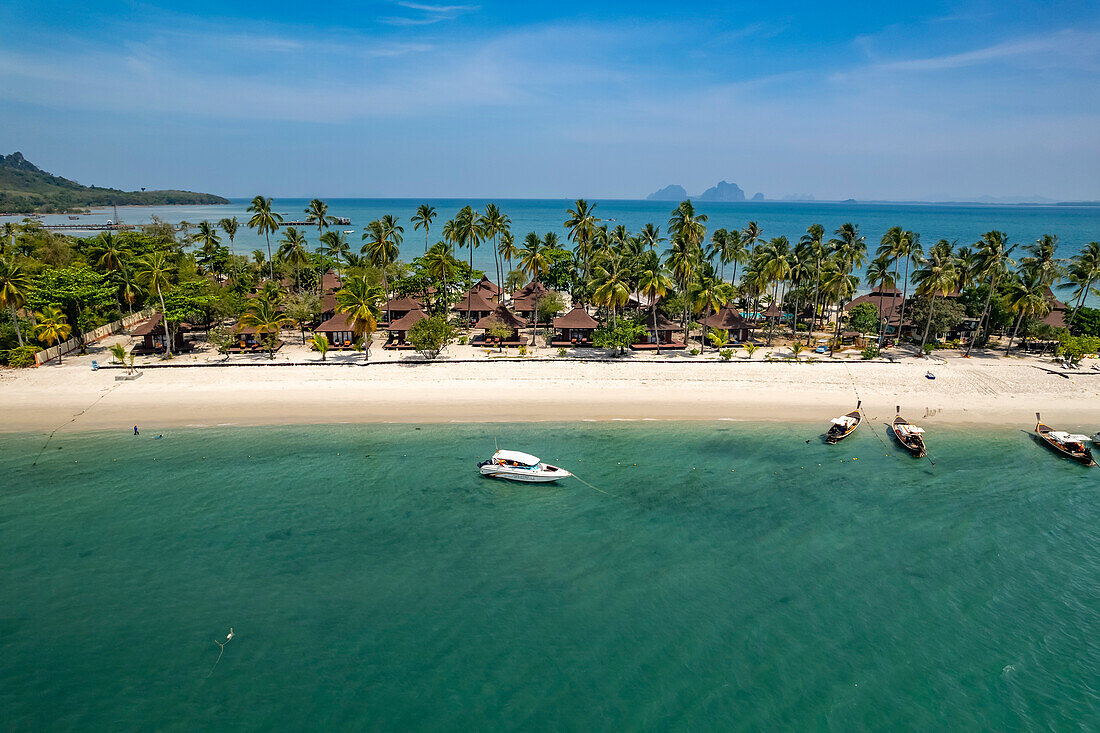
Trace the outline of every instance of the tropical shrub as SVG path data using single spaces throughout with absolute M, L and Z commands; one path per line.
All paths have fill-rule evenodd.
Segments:
M 863 333 L 870 333 L 875 332 L 879 329 L 880 321 L 878 308 L 873 303 L 861 303 L 852 307 L 847 316 L 849 326 L 854 330 Z
M 699 355 L 700 354 L 700 350 L 698 348 L 694 348 L 689 351 L 690 355 L 695 356 Z
M 721 360 L 726 362 L 730 361 L 734 353 L 732 349 L 723 349 L 719 352 L 719 356 Z
M 874 344 L 869 344 L 862 350 L 861 355 L 863 360 L 870 360 L 878 357 L 881 352 L 878 346 Z
M 35 354 L 39 351 L 38 347 L 31 345 L 25 345 L 21 347 L 17 347 L 5 352 L 5 360 L 8 365 L 14 368 L 23 368 L 35 365 Z
M 436 315 L 422 320 L 413 325 L 408 332 L 409 341 L 417 351 L 427 358 L 436 358 L 455 337 L 456 328 L 447 318 L 441 315 Z
M 567 354 L 567 350 L 564 348 L 559 348 L 557 351 L 557 355 L 560 357 L 565 357 Z

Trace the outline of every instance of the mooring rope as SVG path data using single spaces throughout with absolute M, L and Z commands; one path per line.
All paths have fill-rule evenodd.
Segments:
M 224 643 L 216 640 L 213 642 L 221 648 L 217 660 L 206 677 L 209 678 L 220 661 L 224 652 L 225 646 L 231 641 L 234 636 L 233 628 L 231 627 Z
M 49 433 L 47 439 L 34 460 L 31 466 L 36 466 L 38 461 L 50 443 L 56 432 L 67 426 L 83 415 L 111 392 L 114 389 L 120 385 L 118 384 L 108 386 L 101 395 L 87 407 L 75 414 L 72 418 Z

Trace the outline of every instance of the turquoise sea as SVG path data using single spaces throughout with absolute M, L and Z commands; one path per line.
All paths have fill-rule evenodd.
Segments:
M 785 236 L 795 243 L 811 224 L 820 223 L 830 233 L 846 221 L 858 224 L 872 251 L 888 229 L 896 225 L 920 233 L 926 248 L 943 237 L 963 245 L 975 243 L 983 233 L 995 229 L 1009 233 L 1011 242 L 1030 243 L 1046 233 L 1060 236 L 1060 255 L 1067 257 L 1079 251 L 1084 243 L 1100 240 L 1100 206 L 959 205 L 785 202 L 767 201 L 730 203 L 696 202 L 696 209 L 709 217 L 708 228 L 742 229 L 749 221 L 758 221 L 766 238 Z M 408 260 L 424 251 L 424 230 L 414 231 L 410 219 L 421 202 L 433 205 L 439 213 L 429 242 L 436 242 L 442 223 L 468 204 L 480 211 L 493 201 L 510 217 L 515 238 L 520 241 L 527 232 L 556 232 L 564 242 L 567 232 L 563 224 L 573 200 L 457 199 L 328 199 L 330 214 L 351 218 L 349 241 L 358 246 L 362 229 L 372 220 L 389 213 L 399 218 L 405 228 L 402 258 Z M 170 222 L 217 220 L 231 215 L 246 223 L 248 199 L 234 199 L 230 205 L 120 208 L 119 216 L 125 223 L 148 223 L 154 215 Z M 637 233 L 647 222 L 665 228 L 675 202 L 618 200 L 596 200 L 595 214 L 613 227 L 620 224 Z M 275 208 L 289 220 L 304 219 L 308 199 L 274 199 Z M 235 241 L 238 251 L 246 254 L 257 248 L 266 248 L 263 238 L 243 226 Z M 474 254 L 475 267 L 492 270 L 491 248 L 485 245 Z M 108 208 L 80 218 L 81 223 L 104 223 L 115 216 Z M 45 223 L 71 224 L 66 216 L 46 216 Z M 315 229 L 304 230 L 313 247 L 316 243 Z
M 473 425 L 387 425 L 201 429 L 107 433 L 58 433 L 34 466 L 44 435 L 0 434 L 0 730 L 338 729 L 732 730 L 1086 730 L 1100 718 L 1100 471 L 1059 460 L 1021 432 L 936 428 L 928 433 L 932 461 L 912 459 L 885 442 L 881 421 L 872 421 L 842 446 L 824 446 L 817 425 L 718 422 Z M 480 478 L 474 464 L 492 452 L 495 440 L 563 465 L 584 478 L 554 486 L 517 485 Z M 235 637 L 218 653 L 231 626 Z

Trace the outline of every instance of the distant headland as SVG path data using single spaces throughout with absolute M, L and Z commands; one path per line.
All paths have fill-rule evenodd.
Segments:
M 116 189 L 82 185 L 71 180 L 45 172 L 29 161 L 19 151 L 6 156 L 0 155 L 0 212 L 37 213 L 63 213 L 78 212 L 92 207 L 134 205 L 188 205 L 229 204 L 229 199 L 211 194 L 178 190 L 124 191 Z

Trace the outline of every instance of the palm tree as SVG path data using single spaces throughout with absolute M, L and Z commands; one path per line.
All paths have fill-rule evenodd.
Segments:
M 30 289 L 30 277 L 24 268 L 15 259 L 13 254 L 0 260 L 0 306 L 7 309 L 13 322 L 19 345 L 23 346 L 24 342 L 17 313 L 18 309 L 24 306 L 26 296 Z
M 756 344 L 751 343 L 747 343 L 744 347 L 748 357 L 751 361 L 753 355 L 758 348 Z
M 1023 248 L 1032 255 L 1021 260 L 1021 265 L 1035 273 L 1044 286 L 1049 287 L 1062 273 L 1062 268 L 1055 256 L 1057 245 L 1057 235 L 1044 235 L 1034 243 Z
M 668 231 L 671 238 L 681 238 L 694 248 L 701 248 L 706 234 L 706 229 L 705 225 L 708 219 L 707 214 L 696 214 L 693 203 L 689 200 L 685 200 L 673 211 L 668 223 Z
M 983 235 L 974 256 L 970 275 L 977 280 L 986 280 L 988 285 L 988 293 L 975 332 L 969 340 L 965 356 L 969 356 L 975 342 L 982 338 L 983 323 L 988 328 L 987 318 L 989 315 L 993 296 L 996 291 L 998 280 L 1006 271 L 1008 266 L 1012 261 L 1009 256 L 1017 245 L 1007 246 L 1008 235 L 1000 231 L 990 231 Z
M 472 276 L 472 261 L 474 252 L 485 238 L 485 231 L 483 227 L 482 217 L 471 207 L 467 205 L 456 216 L 454 220 L 453 235 L 457 246 L 469 248 L 469 265 Z M 467 319 L 470 320 L 470 310 L 472 306 L 470 299 L 467 299 L 468 306 Z
M 744 245 L 748 247 L 750 260 L 755 253 L 756 244 L 762 238 L 762 230 L 756 221 L 750 221 L 741 232 L 741 239 Z
M 1025 318 L 1046 315 L 1050 309 L 1050 303 L 1046 295 L 1047 286 L 1042 268 L 1025 266 L 1021 268 L 1020 278 L 1010 284 L 1007 294 L 1007 304 L 1009 312 L 1018 314 L 1005 352 L 1006 357 L 1011 351 L 1012 346 L 1021 324 Z
M 220 239 L 215 225 L 205 220 L 198 223 L 196 233 L 190 236 L 190 242 L 200 245 L 200 262 L 209 272 L 214 272 L 220 243 Z
M 1100 280 L 1100 242 L 1089 242 L 1079 254 L 1073 257 L 1069 273 L 1070 282 L 1078 286 L 1073 296 L 1075 300 L 1074 308 L 1066 326 L 1072 327 L 1078 312 L 1089 292 L 1094 290 L 1093 285 Z
M 373 221 L 365 228 L 362 237 L 365 243 L 361 248 L 361 252 L 367 256 L 371 262 L 381 270 L 383 292 L 388 302 L 389 294 L 387 270 L 390 264 L 396 261 L 399 254 L 399 245 L 402 240 L 403 228 L 397 225 L 395 220 L 391 215 L 386 215 L 381 219 Z
M 519 261 L 521 270 L 531 277 L 532 282 L 537 281 L 538 277 L 547 271 L 549 264 L 542 242 L 537 235 L 531 232 L 525 239 L 523 248 L 519 252 Z M 532 342 L 533 348 L 537 348 L 537 337 L 538 303 L 536 303 L 534 309 L 533 336 Z
M 356 339 L 363 337 L 365 358 L 369 359 L 369 341 L 377 326 L 377 320 L 381 315 L 378 305 L 379 300 L 388 297 L 379 286 L 372 284 L 363 276 L 354 276 L 349 278 L 342 288 L 336 292 L 337 312 L 346 314 Z
M 917 296 L 930 296 L 929 310 L 920 347 L 923 352 L 926 343 L 937 294 L 945 296 L 954 290 L 957 284 L 959 274 L 957 268 L 958 264 L 952 244 L 945 239 L 940 241 L 929 250 L 928 256 L 922 259 L 920 269 L 914 272 L 913 279 L 916 286 L 915 292 Z
M 269 352 L 269 358 L 273 359 L 280 331 L 284 327 L 292 324 L 292 320 L 280 309 L 278 305 L 265 298 L 256 298 L 249 302 L 248 308 L 242 314 L 240 318 L 240 325 L 257 329 L 257 336 L 266 341 Z
M 801 352 L 805 350 L 806 346 L 800 342 L 793 342 L 790 347 L 792 354 L 796 362 L 800 361 L 799 356 Z
M 516 244 L 512 233 L 509 231 L 501 235 L 500 239 L 499 248 L 500 254 L 507 262 L 507 267 L 509 274 L 512 269 L 512 260 L 518 257 L 520 251 Z M 504 283 L 500 283 L 503 289 Z
M 42 311 L 36 314 L 37 325 L 35 329 L 37 337 L 47 343 L 59 344 L 63 340 L 69 339 L 72 330 L 66 317 L 58 307 L 50 305 L 45 307 Z M 61 353 L 59 348 L 58 357 L 58 364 L 62 363 Z
M 485 237 L 493 239 L 494 262 L 496 267 L 498 284 L 503 284 L 502 262 L 499 246 L 499 238 L 510 231 L 510 218 L 501 212 L 495 204 L 489 203 L 486 207 L 485 213 L 481 219 L 481 224 Z
M 704 263 L 700 276 L 693 287 L 689 295 L 694 312 L 703 314 L 700 324 L 701 329 L 700 340 L 700 353 L 705 352 L 707 328 L 706 321 L 710 316 L 712 312 L 716 312 L 725 304 L 723 282 L 713 276 L 713 269 L 709 263 Z
M 441 241 L 433 245 L 422 259 L 426 274 L 430 277 L 442 281 L 443 287 L 441 293 L 443 306 L 445 311 L 449 296 L 448 280 L 453 277 L 456 272 L 458 263 L 453 256 L 453 246 L 446 242 Z
M 781 236 L 772 239 L 756 251 L 759 258 L 759 267 L 764 278 L 764 282 L 774 287 L 772 301 L 778 309 L 782 302 L 779 292 L 780 285 L 785 282 L 791 271 L 791 265 L 790 261 L 791 253 L 787 238 Z M 769 346 L 774 332 L 770 329 L 768 333 Z
M 330 260 L 333 261 L 338 270 L 341 261 L 345 261 L 350 252 L 350 247 L 343 232 L 335 230 L 330 230 L 323 233 L 320 238 L 322 252 L 326 250 Z M 322 270 L 324 270 L 323 257 L 322 259 Z M 323 273 L 321 287 L 323 288 Z
M 156 290 L 161 306 L 162 320 L 165 336 L 166 357 L 172 357 L 172 341 L 169 329 L 169 315 L 166 309 L 163 292 L 170 285 L 171 265 L 165 253 L 162 251 L 153 253 L 139 261 L 136 279 L 148 290 Z
M 729 231 L 722 229 L 717 229 L 712 236 L 712 246 L 711 251 L 712 255 L 717 257 L 720 265 L 720 277 L 724 280 L 724 269 L 727 264 L 734 264 L 732 281 L 737 282 L 737 265 L 744 264 L 747 259 L 747 252 L 742 241 L 741 232 L 737 230 Z
M 317 224 L 319 240 L 318 250 L 320 255 L 320 266 L 318 286 L 319 295 L 323 290 L 324 260 L 324 242 L 323 235 L 325 229 L 336 223 L 337 217 L 328 215 L 327 203 L 314 197 L 310 202 L 304 212 L 307 216 L 306 222 Z
M 639 236 L 644 246 L 651 250 L 656 250 L 658 244 L 665 241 L 658 227 L 651 223 L 647 223 L 640 232 Z
M 877 288 L 882 290 L 887 288 L 895 290 L 896 286 L 897 265 L 895 260 L 880 248 L 879 255 L 869 264 L 867 272 L 867 282 L 872 289 Z M 879 312 L 878 344 L 881 345 L 884 339 L 887 322 L 887 317 L 885 313 Z
M 585 199 L 578 199 L 575 203 L 573 208 L 567 210 L 567 219 L 563 225 L 569 229 L 569 238 L 574 244 L 574 248 L 579 261 L 582 265 L 583 281 L 589 281 L 591 258 L 591 246 L 599 220 L 594 213 L 597 204 L 589 204 Z
M 420 204 L 411 219 L 414 226 L 414 231 L 424 228 L 425 234 L 425 255 L 428 251 L 428 243 L 429 229 L 437 214 L 436 209 L 428 204 Z
M 807 345 L 813 339 L 813 332 L 817 321 L 821 283 L 821 269 L 826 253 L 824 241 L 824 227 L 819 224 L 812 224 L 807 229 L 807 233 L 801 237 L 800 242 L 807 250 L 810 258 L 814 261 L 814 291 L 811 320 L 807 333 Z
M 237 274 L 235 256 L 234 240 L 239 228 L 239 222 L 236 216 L 221 219 L 218 224 L 228 237 L 230 242 L 231 268 L 235 280 Z
M 321 355 L 323 363 L 327 358 L 327 353 L 329 349 L 329 342 L 327 336 L 324 334 L 316 334 L 309 340 L 309 344 Z
M 272 199 L 261 196 L 255 196 L 246 211 L 253 213 L 248 223 L 249 228 L 254 228 L 259 233 L 264 235 L 267 242 L 267 254 L 269 270 L 269 279 L 274 279 L 272 254 L 270 244 L 270 235 L 276 232 L 279 228 L 283 218 L 279 213 L 272 211 Z
M 665 272 L 656 253 L 650 250 L 640 264 L 640 271 L 638 277 L 638 288 L 640 293 L 647 297 L 651 305 L 650 309 L 651 313 L 653 330 L 656 334 L 656 316 L 657 312 L 656 303 L 659 298 L 663 298 L 672 286 L 672 281 Z M 657 353 L 660 354 L 660 343 L 658 338 Z
M 687 323 L 688 301 L 687 296 L 690 284 L 693 279 L 698 263 L 698 248 L 693 246 L 682 237 L 674 236 L 671 242 L 671 246 L 667 255 L 665 263 L 676 279 L 680 288 L 680 292 L 684 294 L 684 303 L 682 315 L 682 325 L 686 331 Z
M 300 267 L 308 262 L 308 254 L 305 248 L 306 242 L 305 236 L 294 227 L 290 227 L 285 230 L 284 235 L 277 253 L 282 260 L 294 267 L 295 275 L 295 288 L 299 290 Z
M 613 329 L 617 328 L 616 312 L 618 307 L 625 305 L 629 299 L 631 290 L 627 279 L 628 275 L 621 258 L 613 256 L 603 259 L 595 268 L 593 275 L 596 287 L 592 297 L 595 304 L 609 308 L 611 312 Z

